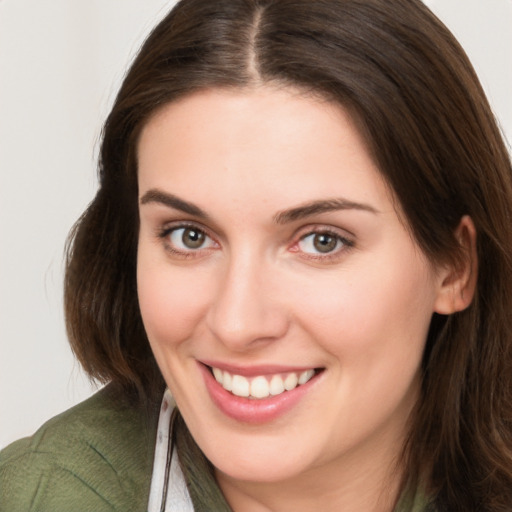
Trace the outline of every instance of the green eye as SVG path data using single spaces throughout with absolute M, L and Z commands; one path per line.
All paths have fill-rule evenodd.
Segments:
M 299 241 L 299 247 L 302 252 L 309 254 L 329 254 L 342 248 L 347 243 L 341 237 L 333 233 L 327 232 L 319 232 L 317 233 L 312 233 L 305 236 Z
M 204 244 L 205 238 L 205 234 L 195 229 L 189 228 L 184 229 L 181 237 L 183 244 L 187 247 L 191 249 L 196 249 L 200 247 Z
M 169 239 L 171 243 L 177 250 L 186 251 L 194 250 L 211 247 L 213 245 L 213 241 L 200 229 L 193 227 L 181 227 L 179 228 L 173 229 L 169 235 Z
M 337 248 L 338 242 L 338 238 L 328 234 L 318 234 L 313 237 L 313 244 L 316 250 L 323 253 L 331 252 Z

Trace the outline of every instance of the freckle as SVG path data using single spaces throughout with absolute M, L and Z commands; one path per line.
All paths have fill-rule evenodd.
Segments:
M 168 408 L 168 402 L 166 401 L 164 401 L 163 406 L 163 408 L 162 406 L 164 413 Z

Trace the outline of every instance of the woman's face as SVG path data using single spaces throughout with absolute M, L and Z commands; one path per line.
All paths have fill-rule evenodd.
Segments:
M 138 148 L 140 204 L 140 233 L 138 253 L 138 292 L 143 320 L 155 358 L 194 438 L 223 478 L 271 483 L 306 475 L 340 475 L 344 471 L 362 478 L 376 467 L 389 468 L 403 441 L 407 418 L 418 395 L 419 369 L 430 319 L 436 308 L 442 279 L 422 253 L 398 215 L 388 189 L 350 118 L 340 107 L 305 96 L 295 90 L 265 87 L 245 92 L 215 90 L 200 92 L 163 107 L 143 128 Z

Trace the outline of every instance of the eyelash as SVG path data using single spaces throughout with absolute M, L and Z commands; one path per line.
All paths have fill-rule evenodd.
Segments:
M 291 252 L 297 253 L 302 252 L 301 257 L 304 259 L 327 263 L 341 258 L 343 253 L 351 250 L 355 244 L 353 240 L 341 235 L 338 231 L 321 226 L 309 226 L 301 230 L 302 234 L 294 236 L 295 240 L 288 248 Z M 171 244 L 169 238 L 172 233 L 182 229 L 191 229 L 203 234 L 216 245 L 219 245 L 206 229 L 193 223 L 180 223 L 175 225 L 167 226 L 159 230 L 158 237 L 164 241 L 165 249 L 174 256 L 183 259 L 188 259 L 200 257 L 202 251 L 208 251 L 212 249 L 211 247 L 184 250 L 178 249 Z M 325 235 L 335 238 L 337 244 L 342 247 L 336 247 L 334 251 L 323 254 L 319 253 L 314 254 L 305 252 L 300 250 L 299 244 L 308 238 L 316 235 Z

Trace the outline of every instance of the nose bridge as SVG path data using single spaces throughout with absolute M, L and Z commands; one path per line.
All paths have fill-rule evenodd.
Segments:
M 286 332 L 287 326 L 286 312 L 276 297 L 274 282 L 271 277 L 274 273 L 272 269 L 272 264 L 256 251 L 248 248 L 233 254 L 227 259 L 222 278 L 218 280 L 219 284 L 216 295 L 211 304 L 208 316 L 209 327 L 217 338 L 232 350 L 244 350 L 256 343 L 268 342 L 279 338 Z

